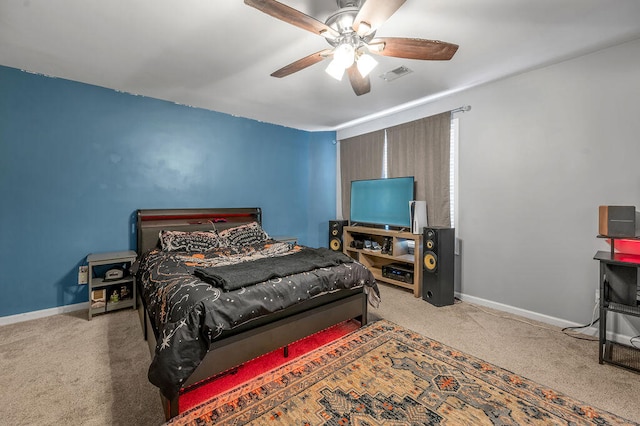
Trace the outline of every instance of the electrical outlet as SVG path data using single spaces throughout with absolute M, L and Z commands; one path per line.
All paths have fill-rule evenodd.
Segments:
M 78 285 L 81 285 L 88 284 L 88 266 L 79 266 L 78 275 Z

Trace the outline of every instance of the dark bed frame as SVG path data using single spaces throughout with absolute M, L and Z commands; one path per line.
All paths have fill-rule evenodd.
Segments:
M 364 326 L 367 321 L 367 298 L 363 288 L 352 290 L 346 290 L 320 296 L 278 312 L 252 321 L 224 334 L 213 342 L 209 351 L 198 367 L 183 385 L 181 391 L 195 387 L 211 378 L 254 358 L 280 348 L 284 348 L 284 353 L 287 357 L 287 345 L 319 331 L 347 320 L 356 319 Z M 173 230 L 188 231 L 217 229 L 221 230 L 247 223 L 254 222 L 262 223 L 261 208 L 208 208 L 206 209 L 154 209 L 137 211 L 137 251 L 139 255 L 158 246 L 160 230 Z M 138 290 L 138 310 L 143 330 L 152 358 L 155 354 L 157 331 L 145 308 Z M 169 400 L 161 394 L 166 419 L 170 419 L 179 413 L 178 397 Z

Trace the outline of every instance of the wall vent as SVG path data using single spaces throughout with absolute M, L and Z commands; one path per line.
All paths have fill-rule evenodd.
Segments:
M 388 82 L 390 82 L 408 74 L 412 72 L 413 71 L 404 66 L 401 66 L 397 68 L 387 72 L 379 76 L 379 77 Z

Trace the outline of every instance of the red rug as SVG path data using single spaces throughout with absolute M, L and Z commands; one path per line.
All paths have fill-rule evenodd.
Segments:
M 285 358 L 282 348 L 252 360 L 233 369 L 220 374 L 204 383 L 181 394 L 179 398 L 179 409 L 181 413 L 228 390 L 253 379 L 262 374 L 311 351 L 348 334 L 361 326 L 359 322 L 352 320 L 337 325 L 297 341 L 289 345 L 289 355 Z

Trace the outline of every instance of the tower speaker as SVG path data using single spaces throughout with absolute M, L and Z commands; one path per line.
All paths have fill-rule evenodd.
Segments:
M 425 227 L 423 230 L 423 272 L 422 295 L 423 300 L 428 302 L 435 306 L 441 306 L 452 305 L 454 302 L 454 274 L 455 266 L 454 262 L 455 236 L 455 232 L 454 228 L 447 228 Z
M 329 248 L 334 251 L 343 252 L 343 228 L 348 225 L 348 220 L 330 220 L 329 223 Z

